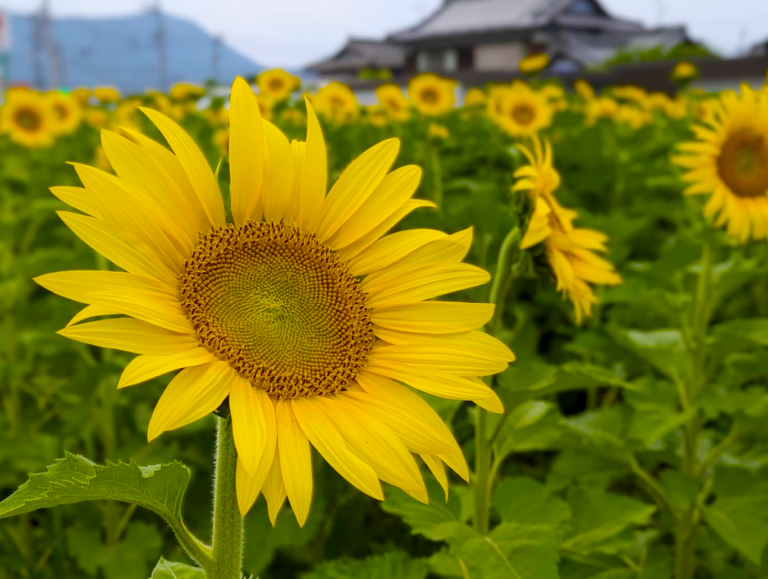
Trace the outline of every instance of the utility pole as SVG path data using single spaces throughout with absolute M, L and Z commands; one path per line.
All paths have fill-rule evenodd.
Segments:
M 164 20 L 159 0 L 151 11 L 155 14 L 156 20 L 155 43 L 158 59 L 157 70 L 158 76 L 157 80 L 159 84 L 158 89 L 162 92 L 168 91 L 167 53 L 166 44 L 167 41 Z
M 42 48 L 44 46 L 43 33 L 43 17 L 45 4 L 39 13 L 30 16 L 32 25 L 31 44 L 31 50 L 33 66 L 33 83 L 35 88 L 39 90 L 44 90 L 46 83 L 43 61 Z
M 49 88 L 60 88 L 64 84 L 64 79 L 61 55 L 59 47 L 57 46 L 53 32 L 53 27 L 48 0 L 43 0 L 43 4 L 41 10 L 41 16 L 43 24 L 42 33 L 48 60 L 50 73 L 49 82 Z
M 221 47 L 223 42 L 223 38 L 221 34 L 214 36 L 212 43 L 212 79 L 217 86 L 219 82 Z
M 9 85 L 11 37 L 10 20 L 6 13 L 0 10 L 0 101 Z

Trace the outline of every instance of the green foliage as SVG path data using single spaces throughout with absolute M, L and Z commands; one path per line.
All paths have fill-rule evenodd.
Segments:
M 707 58 L 705 57 L 717 58 L 718 55 L 705 46 L 697 44 L 691 44 L 681 43 L 670 48 L 666 48 L 659 46 L 648 48 L 632 48 L 620 49 L 610 58 L 596 68 L 600 70 L 605 70 L 618 65 L 625 65 L 638 62 L 665 61 L 669 61 L 682 60 L 694 58 Z
M 152 572 L 150 579 L 204 579 L 204 574 L 201 569 L 180 563 L 169 561 L 161 557 L 155 568 Z

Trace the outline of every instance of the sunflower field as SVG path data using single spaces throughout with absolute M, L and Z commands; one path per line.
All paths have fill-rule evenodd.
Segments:
M 429 74 L 413 78 L 405 93 L 394 83 L 377 88 L 377 105 L 361 106 L 349 86 L 335 82 L 311 92 L 283 70 L 266 71 L 251 83 L 237 78 L 229 96 L 181 83 L 165 94 L 122 95 L 111 87 L 51 93 L 12 88 L 0 112 L 0 579 L 283 579 L 759 579 L 768 573 L 768 88 L 709 93 L 689 87 L 698 70 L 682 62 L 672 72 L 680 90 L 674 96 L 625 85 L 596 90 L 583 80 L 571 87 L 536 77 L 542 62 L 522 62 L 528 80 L 471 89 L 455 103 L 455 82 Z

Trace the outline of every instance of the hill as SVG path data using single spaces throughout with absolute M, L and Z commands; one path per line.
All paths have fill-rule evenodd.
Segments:
M 62 85 L 70 87 L 104 85 L 113 85 L 125 92 L 139 92 L 151 87 L 158 87 L 160 81 L 156 38 L 158 27 L 156 14 L 145 13 L 135 16 L 96 19 L 80 18 L 55 18 L 51 20 L 53 36 L 62 56 Z M 213 76 L 213 50 L 214 38 L 193 22 L 163 14 L 166 41 L 168 81 L 172 84 L 181 81 L 201 83 Z M 33 85 L 35 77 L 33 46 L 33 17 L 26 15 L 11 15 L 11 28 L 13 43 L 11 54 L 10 79 L 12 83 Z M 222 45 L 219 50 L 218 80 L 227 83 L 237 75 L 253 74 L 264 68 L 226 45 Z M 43 75 L 46 83 L 52 82 L 51 66 L 45 50 L 40 50 Z

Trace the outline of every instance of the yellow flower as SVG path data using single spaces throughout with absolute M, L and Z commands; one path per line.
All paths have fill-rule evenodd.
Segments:
M 616 114 L 619 108 L 618 104 L 613 98 L 602 96 L 591 100 L 587 103 L 585 111 L 587 123 L 589 125 L 593 125 L 601 118 L 613 118 Z
M 687 82 L 699 77 L 699 70 L 697 66 L 687 61 L 680 61 L 672 69 L 670 76 L 675 82 Z
M 387 115 L 385 110 L 383 106 L 379 105 L 371 105 L 366 108 L 366 114 L 368 122 L 372 125 L 379 127 L 387 125 Z
M 196 101 L 205 95 L 206 91 L 203 87 L 189 83 L 177 83 L 170 89 L 170 97 L 175 101 L 179 102 L 192 101 Z
M 87 106 L 92 92 L 88 89 L 83 87 L 79 87 L 71 91 L 71 97 L 73 98 L 83 107 Z
M 397 121 L 403 121 L 408 119 L 410 115 L 410 111 L 409 102 L 403 94 L 399 86 L 395 84 L 390 83 L 381 85 L 376 88 L 376 96 L 390 118 Z
M 533 90 L 526 84 L 520 82 L 515 82 L 510 86 L 496 88 L 493 93 L 493 99 L 489 100 L 490 109 L 489 114 L 494 121 L 511 136 L 521 136 L 532 135 L 550 126 L 552 122 L 553 110 L 544 95 Z
M 107 86 L 102 86 L 94 89 L 93 94 L 100 102 L 100 103 L 105 105 L 117 102 L 120 98 L 120 93 L 116 88 Z
M 86 110 L 84 114 L 87 123 L 98 131 L 105 128 L 109 120 L 109 116 L 108 112 L 100 108 L 94 107 Z
M 486 104 L 487 98 L 485 94 L 481 88 L 473 87 L 468 90 L 465 96 L 464 103 L 464 107 L 473 107 L 482 106 Z
M 96 148 L 93 162 L 96 167 L 104 171 L 112 172 L 113 170 L 104 150 L 103 146 L 100 143 Z
M 267 120 L 271 120 L 273 116 L 273 109 L 274 105 L 272 101 L 268 98 L 260 94 L 256 96 L 256 101 L 260 110 L 260 114 L 263 119 Z
M 283 121 L 289 124 L 300 126 L 306 125 L 307 120 L 305 114 L 301 111 L 296 109 L 290 108 L 285 108 L 281 113 L 281 117 Z
M 537 73 L 541 71 L 549 65 L 550 61 L 548 54 L 544 53 L 540 53 L 536 54 L 532 54 L 525 57 L 519 62 L 519 68 L 520 72 L 526 75 L 529 75 Z
M 73 98 L 58 92 L 50 92 L 45 95 L 46 102 L 53 111 L 53 116 L 55 121 L 52 127 L 52 131 L 57 135 L 62 135 L 69 134 L 76 130 L 80 125 L 83 115 L 82 110 L 78 102 Z
M 614 116 L 617 123 L 625 124 L 634 130 L 640 129 L 651 122 L 650 114 L 645 110 L 629 105 L 620 105 Z
M 596 97 L 595 92 L 593 87 L 586 80 L 582 79 L 577 79 L 574 84 L 574 88 L 576 92 L 583 100 L 588 101 Z
M 288 98 L 293 91 L 298 89 L 301 84 L 301 80 L 297 77 L 281 69 L 272 69 L 259 74 L 256 81 L 258 88 L 263 95 L 275 102 L 279 102 Z
M 449 113 L 455 102 L 454 92 L 456 85 L 456 81 L 443 78 L 430 73 L 418 75 L 410 80 L 408 86 L 409 99 L 422 115 L 437 116 Z
M 332 82 L 319 90 L 312 100 L 312 103 L 320 114 L 330 121 L 343 124 L 351 122 L 357 119 L 359 115 L 359 106 L 353 91 L 345 84 L 338 82 Z
M 530 163 L 516 171 L 515 176 L 518 180 L 512 191 L 526 191 L 533 205 L 533 213 L 521 245 L 523 250 L 544 242 L 546 256 L 557 282 L 556 288 L 573 303 L 577 324 L 590 315 L 592 306 L 598 302 L 590 284 L 615 285 L 623 282 L 612 264 L 595 253 L 606 251 L 607 236 L 594 230 L 574 228 L 573 222 L 577 216 L 576 212 L 562 207 L 557 201 L 554 194 L 560 184 L 560 177 L 553 165 L 551 145 L 546 141 L 543 146 L 539 138 L 533 138 L 533 148 L 518 147 Z
M 214 132 L 212 137 L 214 144 L 218 147 L 220 152 L 222 156 L 229 156 L 230 136 L 230 127 L 223 127 Z
M 646 90 L 640 87 L 630 85 L 625 86 L 613 87 L 611 91 L 615 98 L 634 103 L 639 106 L 644 107 L 648 107 L 648 94 Z
M 12 141 L 29 148 L 48 146 L 53 142 L 54 129 L 56 121 L 53 110 L 47 102 L 46 97 L 37 92 L 29 90 L 14 90 L 7 93 L 5 102 L 0 109 L 0 128 L 4 133 L 8 133 Z
M 136 131 L 140 130 L 139 115 L 140 102 L 135 97 L 121 101 L 117 106 L 112 116 L 111 123 L 112 127 L 124 127 Z
M 443 125 L 437 123 L 431 122 L 428 127 L 428 136 L 435 139 L 444 140 L 450 138 L 450 133 L 447 127 Z
M 745 84 L 741 86 L 741 96 L 732 91 L 724 92 L 718 101 L 712 102 L 710 112 L 701 123 L 692 127 L 696 140 L 678 145 L 681 154 L 674 157 L 673 162 L 684 170 L 683 180 L 691 185 L 684 191 L 686 195 L 710 195 L 702 211 L 707 218 L 716 217 L 716 227 L 725 226 L 729 234 L 743 243 L 750 239 L 768 239 L 768 99 Z
M 203 111 L 203 116 L 208 120 L 210 124 L 215 125 L 221 125 L 228 124 L 229 120 L 229 110 L 222 106 L 217 108 L 213 108 L 209 107 Z
M 157 92 L 153 92 L 146 95 L 145 100 L 150 107 L 167 115 L 173 105 L 170 98 L 165 94 Z
M 462 261 L 472 241 L 471 229 L 451 235 L 423 229 L 384 234 L 412 210 L 434 203 L 412 199 L 422 171 L 411 165 L 389 172 L 400 148 L 397 138 L 381 142 L 352 162 L 328 192 L 326 147 L 318 120 L 309 105 L 307 142 L 290 142 L 275 126 L 260 119 L 258 105 L 249 84 L 238 77 L 231 94 L 230 206 L 227 211 L 213 171 L 192 139 L 177 124 L 154 110 L 143 109 L 170 145 L 170 150 L 137 132 L 130 140 L 106 131 L 102 143 L 118 178 L 83 165 L 74 165 L 86 188 L 54 187 L 51 192 L 85 213 L 61 212 L 60 217 L 80 238 L 124 271 L 70 271 L 43 275 L 35 281 L 52 292 L 89 305 L 60 334 L 83 343 L 139 354 L 124 370 L 117 387 L 127 387 L 179 369 L 155 406 L 148 430 L 149 440 L 209 415 L 227 399 L 238 457 L 237 498 L 243 516 L 262 492 L 272 521 L 287 498 L 300 525 L 307 520 L 313 493 L 312 447 L 350 483 L 374 498 L 383 499 L 380 480 L 395 485 L 425 503 L 428 495 L 414 454 L 420 455 L 447 492 L 443 462 L 467 479 L 468 469 L 457 442 L 429 404 L 407 386 L 441 397 L 472 401 L 496 413 L 504 410 L 496 394 L 477 377 L 502 372 L 515 357 L 503 343 L 478 330 L 492 317 L 493 305 L 434 301 L 436 297 L 487 283 L 489 274 Z M 110 318 L 84 323 L 85 318 L 106 315 Z

